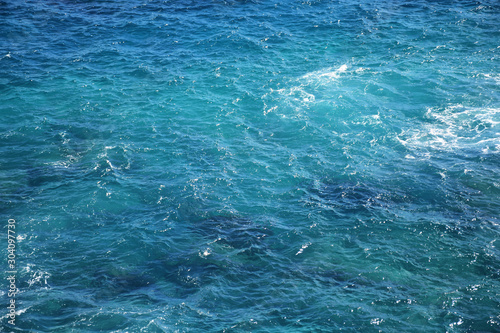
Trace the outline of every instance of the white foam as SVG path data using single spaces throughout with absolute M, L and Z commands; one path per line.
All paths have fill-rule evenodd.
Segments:
M 302 246 L 296 254 L 297 255 L 302 254 L 304 250 L 310 246 L 312 244 L 309 242 L 303 245 Z
M 424 116 L 430 121 L 414 128 L 404 130 L 398 136 L 398 140 L 403 144 L 411 148 L 429 148 L 441 150 L 452 150 L 470 148 L 486 153 L 500 150 L 500 134 L 498 130 L 498 124 L 500 124 L 500 108 L 468 108 L 461 105 L 454 105 L 443 109 L 430 108 Z
M 280 103 L 281 106 L 290 107 L 299 112 L 293 116 L 303 117 L 302 111 L 313 103 L 316 103 L 318 91 L 328 89 L 340 76 L 348 70 L 348 65 L 344 64 L 337 68 L 331 67 L 308 73 L 291 81 L 288 87 L 275 90 L 271 88 L 270 92 L 262 96 L 264 103 L 264 115 L 273 112 L 275 113 L 280 111 L 277 106 L 267 104 L 268 99 L 273 105 L 278 100 L 285 103 Z M 287 119 L 290 115 L 280 114 Z
M 29 287 L 31 287 L 36 284 L 39 284 L 43 286 L 48 286 L 48 280 L 50 277 L 51 276 L 50 273 L 39 270 L 35 272 L 34 272 L 31 278 L 27 281 L 29 285 Z
M 31 308 L 31 306 L 23 309 L 20 309 L 16 311 L 15 312 L 16 317 L 17 317 L 23 314 L 30 308 Z M 8 312 L 7 314 L 0 318 L 1 319 L 11 318 L 10 317 L 9 313 Z
M 212 253 L 210 248 L 207 248 L 202 251 L 204 252 L 199 251 L 199 255 L 201 258 L 205 258 L 209 256 Z
M 325 77 L 330 78 L 338 78 L 340 74 L 346 72 L 348 68 L 347 64 L 344 64 L 337 68 L 336 69 L 332 67 L 323 69 L 309 73 L 306 74 L 302 76 L 302 78 L 307 79 L 316 79 Z

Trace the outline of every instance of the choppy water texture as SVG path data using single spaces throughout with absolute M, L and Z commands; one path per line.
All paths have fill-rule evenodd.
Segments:
M 500 332 L 500 88 L 500 4 L 496 1 L 159 1 L 6 1 L 0 1 L 0 159 L 2 248 L 7 248 L 7 219 L 16 219 L 18 287 L 16 327 L 7 324 L 8 282 L 2 283 L 2 331 L 22 332 Z M 7 253 L 4 249 L 0 264 L 7 270 Z

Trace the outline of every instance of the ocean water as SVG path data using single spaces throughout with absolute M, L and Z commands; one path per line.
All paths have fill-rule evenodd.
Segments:
M 465 1 L 366 1 L 270 1 L 2 0 L 0 4 L 0 200 L 1 231 L 1 332 L 500 332 L 500 4 L 495 0 Z M 9 230 L 14 231 L 15 258 L 9 263 Z M 9 296 L 9 277 L 14 275 L 17 294 Z M 7 307 L 15 300 L 14 315 Z

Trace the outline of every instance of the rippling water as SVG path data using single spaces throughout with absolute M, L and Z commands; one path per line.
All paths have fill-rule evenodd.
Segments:
M 2 283 L 2 332 L 45 332 L 492 332 L 500 330 L 500 72 L 500 7 L 497 1 L 178 1 L 24 1 L 0 0 L 0 166 L 3 248 L 7 249 L 7 220 L 16 220 L 16 326 L 8 324 L 8 282 Z M 7 279 L 7 250 L 0 258 Z

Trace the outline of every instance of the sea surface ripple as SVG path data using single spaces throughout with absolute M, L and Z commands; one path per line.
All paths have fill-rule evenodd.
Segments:
M 16 219 L 16 263 L 17 267 L 16 326 L 8 324 L 8 282 L 1 284 L 2 332 L 500 332 L 500 3 L 494 0 L 462 1 L 382 1 L 374 0 L 194 1 L 0 0 L 0 213 L 5 234 L 8 219 Z M 0 257 L 7 281 L 7 250 Z M 7 248 L 7 236 L 0 246 Z

